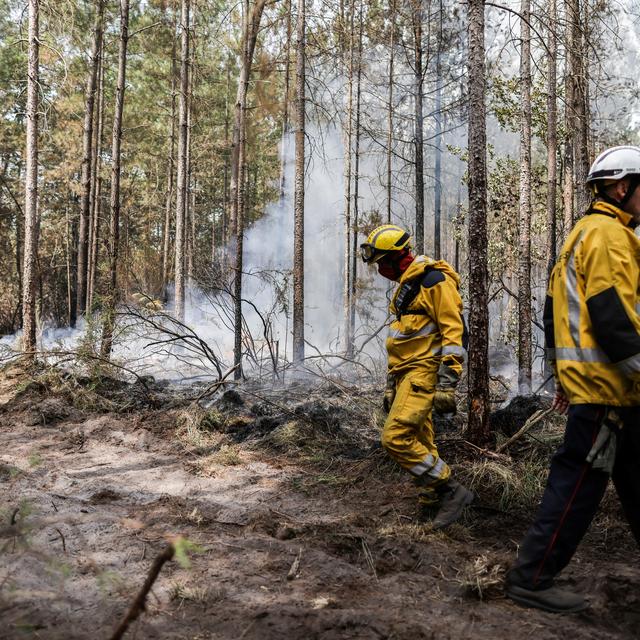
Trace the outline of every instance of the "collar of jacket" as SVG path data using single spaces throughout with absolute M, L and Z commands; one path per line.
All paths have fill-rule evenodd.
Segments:
M 424 255 L 417 255 L 414 260 L 405 271 L 400 278 L 399 283 L 403 284 L 422 275 L 428 267 L 432 267 L 444 273 L 452 278 L 458 288 L 460 285 L 460 278 L 452 266 L 444 260 L 436 260 Z
M 613 204 L 600 200 L 595 200 L 590 207 L 590 211 L 597 213 L 602 213 L 616 218 L 625 226 L 631 227 L 635 226 L 633 216 Z

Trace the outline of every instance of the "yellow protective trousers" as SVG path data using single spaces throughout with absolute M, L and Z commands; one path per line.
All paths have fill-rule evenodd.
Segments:
M 451 474 L 450 468 L 439 456 L 434 440 L 434 432 L 432 420 L 432 409 L 438 370 L 421 369 L 417 370 L 410 370 L 396 381 L 396 395 L 383 429 L 381 440 L 383 446 L 391 457 L 414 476 L 416 485 L 420 487 L 419 501 L 424 504 L 436 504 L 439 499 L 437 488 L 448 480 Z

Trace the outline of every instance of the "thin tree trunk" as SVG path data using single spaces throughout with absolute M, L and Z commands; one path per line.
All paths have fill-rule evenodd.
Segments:
M 185 230 L 186 250 L 187 288 L 190 294 L 194 277 L 194 255 L 195 247 L 193 230 L 195 223 L 194 196 L 193 169 L 191 159 L 191 142 L 192 108 L 193 73 L 189 73 L 189 79 L 187 101 L 187 138 L 186 157 L 187 175 L 185 201 L 186 215 L 184 220 L 188 221 L 188 225 Z M 193 69 L 193 57 L 191 57 L 191 63 L 190 68 Z
M 363 17 L 364 12 L 362 0 L 360 0 L 359 13 L 358 44 L 358 63 L 356 77 L 356 103 L 355 126 L 354 173 L 354 190 L 353 217 L 351 239 L 351 269 L 350 319 L 349 323 L 350 331 L 348 345 L 347 356 L 351 356 L 353 351 L 354 343 L 357 285 L 358 243 L 359 211 L 359 188 L 360 166 L 360 132 L 361 110 L 362 80 Z
M 97 108 L 95 109 L 94 138 L 92 145 L 90 193 L 89 201 L 89 219 L 90 223 L 87 274 L 86 296 L 85 311 L 91 312 L 95 283 L 95 277 L 98 249 L 99 223 L 97 201 L 99 194 L 97 190 L 98 182 L 98 175 L 100 170 L 103 126 L 104 96 L 104 41 L 102 40 L 99 52 L 99 62 L 97 96 Z
M 556 261 L 556 246 L 557 242 L 556 234 L 557 160 L 557 39 L 556 35 L 557 21 L 557 9 L 556 0 L 549 0 L 548 11 L 548 19 L 549 23 L 547 44 L 548 48 L 547 55 L 548 78 L 547 85 L 547 165 L 548 169 L 547 178 L 547 224 L 548 228 L 547 245 L 548 266 L 547 271 L 549 276 Z
M 235 111 L 232 141 L 231 166 L 231 210 L 230 223 L 232 236 L 237 236 L 238 200 L 240 161 L 240 136 L 244 129 L 244 122 L 246 118 L 246 102 L 252 62 L 259 28 L 266 0 L 257 0 L 252 10 L 245 18 L 245 25 L 243 37 L 243 61 L 241 67 L 235 106 Z
M 423 18 L 421 0 L 412 0 L 414 4 L 413 11 L 414 57 L 414 76 L 415 146 L 415 246 L 417 254 L 422 254 L 424 250 L 424 130 L 423 99 L 423 85 L 424 81 L 423 68 L 422 21 Z
M 285 14 L 286 16 L 286 32 L 285 55 L 284 88 L 282 126 L 281 157 L 280 176 L 280 202 L 282 207 L 285 198 L 286 164 L 285 149 L 286 139 L 289 129 L 289 95 L 290 73 L 290 60 L 291 38 L 292 25 L 291 20 L 291 0 L 286 0 Z
M 469 210 L 468 233 L 469 265 L 469 291 L 474 292 L 469 297 L 469 325 L 468 404 L 469 408 L 468 437 L 471 442 L 479 446 L 485 446 L 489 439 L 488 338 L 488 288 L 486 200 L 487 196 L 486 171 L 485 60 L 484 31 L 484 0 L 469 0 L 468 10 L 469 32 L 469 54 L 468 75 L 469 79 L 469 156 L 468 171 Z
M 566 238 L 570 231 L 575 220 L 574 192 L 574 168 L 575 130 L 576 124 L 574 108 L 575 87 L 572 77 L 572 58 L 571 51 L 573 47 L 573 32 L 572 23 L 573 17 L 572 0 L 565 0 L 565 75 L 564 79 L 565 91 L 565 129 L 563 175 L 563 207 L 564 211 L 563 220 L 564 224 L 563 237 Z
M 530 0 L 521 0 L 521 18 L 520 28 L 521 32 L 520 83 L 521 90 L 520 135 L 520 183 L 518 229 L 519 244 L 518 287 L 518 310 L 519 314 L 518 337 L 518 385 L 520 394 L 529 394 L 531 389 L 531 233 L 531 120 L 532 116 L 531 97 L 531 39 L 529 22 L 530 18 Z
M 573 85 L 571 107 L 575 126 L 573 130 L 575 135 L 574 156 L 574 175 L 576 191 L 576 210 L 574 216 L 574 223 L 577 216 L 585 212 L 590 200 L 590 195 L 585 183 L 589 168 L 586 130 L 588 129 L 586 110 L 586 62 L 583 58 L 584 51 L 580 0 L 570 0 L 570 5 L 567 17 L 571 26 L 571 37 L 569 54 L 570 62 L 570 77 Z
M 24 248 L 23 273 L 23 351 L 31 355 L 36 349 L 36 308 L 35 299 L 37 279 L 38 242 L 39 228 L 38 203 L 38 98 L 39 76 L 39 0 L 29 0 L 28 5 L 29 18 L 28 37 L 28 67 L 26 121 L 26 158 Z
M 175 139 L 176 119 L 176 17 L 175 5 L 173 9 L 172 34 L 171 91 L 171 120 L 169 129 L 168 144 L 169 151 L 167 161 L 167 183 L 165 199 L 165 214 L 163 232 L 163 249 L 161 294 L 162 300 L 166 303 L 168 299 L 168 291 L 170 255 L 171 219 L 174 189 L 175 155 L 176 137 Z
M 176 213 L 175 226 L 175 261 L 174 266 L 175 288 L 175 311 L 176 319 L 184 320 L 185 290 L 185 233 L 187 202 L 187 192 L 188 170 L 187 162 L 188 136 L 189 47 L 190 5 L 190 0 L 182 0 L 180 24 L 181 32 L 181 53 L 178 144 L 177 171 Z
M 442 177 L 441 173 L 442 155 L 442 76 L 441 61 L 443 41 L 443 17 L 444 9 L 442 0 L 439 1 L 439 29 L 436 56 L 436 82 L 435 105 L 435 150 L 434 183 L 434 258 L 438 261 L 441 257 L 441 205 Z
M 122 136 L 122 126 L 126 81 L 126 67 L 129 21 L 129 0 L 120 0 L 120 31 L 118 65 L 118 73 L 112 137 L 112 161 L 110 207 L 109 264 L 109 281 L 105 307 L 105 315 L 102 334 L 101 354 L 103 358 L 109 358 L 111 353 L 115 320 L 115 314 L 117 291 L 117 274 L 119 243 L 120 209 L 121 148 Z
M 81 186 L 82 190 L 79 223 L 77 261 L 76 316 L 82 316 L 86 308 L 86 295 L 88 272 L 89 224 L 91 200 L 91 169 L 93 134 L 94 110 L 100 53 L 102 46 L 104 11 L 104 0 L 97 0 L 93 43 L 85 96 L 85 108 L 83 132 L 83 155 L 81 171 Z
M 235 109 L 231 162 L 231 226 L 235 237 L 236 247 L 234 274 L 234 378 L 239 379 L 242 375 L 242 282 L 244 229 L 245 153 L 244 145 L 245 141 L 246 104 L 253 57 L 259 29 L 266 0 L 257 0 L 250 13 L 247 5 L 243 35 L 242 58 Z
M 344 158 L 343 162 L 344 182 L 344 201 L 345 219 L 344 236 L 345 240 L 344 259 L 343 305 L 344 317 L 344 340 L 346 353 L 351 353 L 353 349 L 352 340 L 353 332 L 351 324 L 351 298 L 352 292 L 351 281 L 352 277 L 351 268 L 351 230 L 352 226 L 351 213 L 351 170 L 353 111 L 353 86 L 355 47 L 354 28 L 355 0 L 351 0 L 349 20 L 350 29 L 349 40 L 349 53 L 347 91 L 347 100 L 343 138 Z
M 396 16 L 396 0 L 390 0 L 389 13 L 390 30 L 389 55 L 389 76 L 388 93 L 387 116 L 387 217 L 387 223 L 391 223 L 392 193 L 392 159 L 393 127 L 394 73 L 395 51 L 395 40 L 396 28 L 395 24 Z
M 296 59 L 296 120 L 295 143 L 295 182 L 294 205 L 294 244 L 293 267 L 293 357 L 294 363 L 301 363 L 304 359 L 305 352 L 304 341 L 304 205 L 305 183 L 305 30 L 306 26 L 305 5 L 305 0 L 298 0 Z

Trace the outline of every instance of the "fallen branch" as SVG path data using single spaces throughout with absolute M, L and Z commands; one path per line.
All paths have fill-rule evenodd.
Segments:
M 536 411 L 524 424 L 516 433 L 496 448 L 496 452 L 499 453 L 505 449 L 511 444 L 517 440 L 536 424 L 546 417 L 553 411 L 550 407 L 549 409 Z
M 172 559 L 175 553 L 175 549 L 173 544 L 169 544 L 164 549 L 154 560 L 143 586 L 135 598 L 125 617 L 109 640 L 120 640 L 123 636 L 132 622 L 136 620 L 139 616 L 146 608 L 146 599 L 164 564 Z

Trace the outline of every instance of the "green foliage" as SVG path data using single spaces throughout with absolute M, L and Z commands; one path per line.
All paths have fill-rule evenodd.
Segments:
M 174 550 L 174 558 L 183 569 L 191 569 L 191 563 L 189 558 L 189 554 L 199 553 L 203 553 L 204 549 L 200 545 L 180 536 L 172 542 Z

